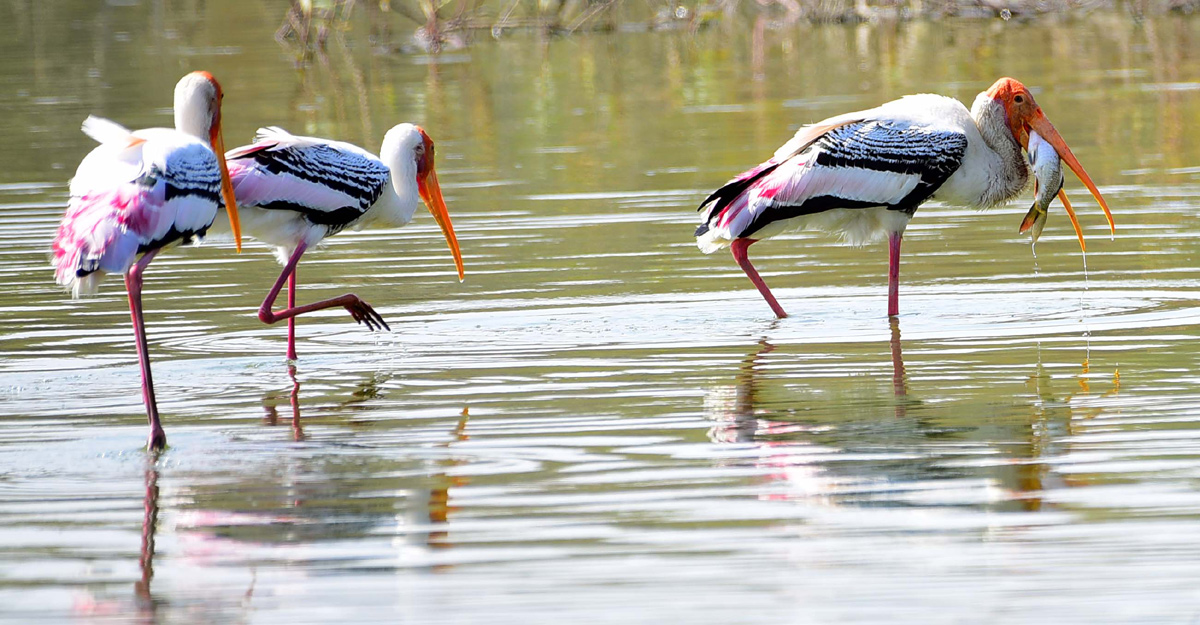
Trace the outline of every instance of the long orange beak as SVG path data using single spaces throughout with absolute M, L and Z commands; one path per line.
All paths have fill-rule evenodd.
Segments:
M 1105 214 L 1110 227 L 1111 233 L 1115 234 L 1115 224 L 1110 210 L 1105 200 L 1084 169 L 1053 125 L 1038 108 L 1026 124 L 1052 145 L 1060 157 L 1084 184 L 1099 203 Z M 1082 244 L 1083 236 L 1071 210 L 1065 199 L 1065 194 L 1060 193 L 1059 197 L 1063 200 Z
M 242 248 L 242 235 L 235 195 L 227 165 L 223 140 L 219 118 L 212 126 L 210 133 L 210 141 L 218 160 L 221 177 L 221 191 L 235 241 L 236 250 L 240 253 Z
M 1083 234 L 1081 228 L 1071 205 L 1065 193 L 1065 190 L 1059 190 L 1058 197 L 1063 205 L 1068 216 L 1075 230 L 1083 253 L 1086 253 L 1086 247 Z
M 435 171 L 431 167 L 426 175 L 417 177 L 418 192 L 441 229 L 444 236 L 453 255 L 460 281 L 465 280 L 465 272 L 462 257 L 450 217 L 442 195 Z

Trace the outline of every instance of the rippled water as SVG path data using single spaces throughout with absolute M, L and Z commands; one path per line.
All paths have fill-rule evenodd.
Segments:
M 379 54 L 364 23 L 331 39 L 329 54 L 302 71 L 272 38 L 284 3 L 121 4 L 26 2 L 0 7 L 16 34 L 1 42 L 0 192 L 0 618 L 204 622 L 396 621 L 413 622 L 1192 622 L 1200 613 L 1200 380 L 1198 369 L 1200 182 L 1198 21 L 1175 17 L 1133 21 L 1106 13 L 1063 23 L 970 23 L 764 28 L 736 19 L 698 33 L 611 33 L 541 41 L 523 34 L 438 56 Z M 114 279 L 99 297 L 73 302 L 54 286 L 46 251 L 65 202 L 65 181 L 90 144 L 77 125 L 91 111 L 134 125 L 169 124 L 170 87 L 185 69 L 210 68 L 226 87 L 226 141 L 237 145 L 263 123 L 377 146 L 385 128 L 403 119 L 425 124 L 438 143 L 439 172 L 467 262 L 467 281 L 460 285 L 438 230 L 424 213 L 407 229 L 341 233 L 300 265 L 301 302 L 356 291 L 388 318 L 392 333 L 370 333 L 335 311 L 301 319 L 296 369 L 284 363 L 285 328 L 261 326 L 254 313 L 279 269 L 264 246 L 237 255 L 222 241 L 162 255 L 147 272 L 146 309 L 158 396 L 171 448 L 157 461 L 144 452 L 145 419 L 124 291 Z M 824 235 L 797 235 L 755 246 L 755 260 L 792 317 L 778 322 L 727 254 L 700 255 L 690 237 L 699 200 L 729 176 L 769 155 L 799 124 L 915 91 L 936 91 L 968 100 L 1002 73 L 1024 79 L 1107 195 L 1119 223 L 1115 241 L 1077 181 L 1067 183 L 1090 237 L 1087 276 L 1070 227 L 1057 205 L 1035 256 L 1016 230 L 1028 203 L 983 213 L 936 205 L 921 209 L 905 237 L 900 319 L 885 319 L 886 247 L 846 248 Z

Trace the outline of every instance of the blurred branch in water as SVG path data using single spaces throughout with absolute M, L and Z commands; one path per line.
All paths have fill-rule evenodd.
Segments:
M 531 30 L 544 36 L 565 35 L 583 31 L 700 29 L 731 20 L 762 22 L 775 29 L 800 23 L 904 21 L 917 19 L 972 18 L 1030 19 L 1042 15 L 1124 9 L 1136 19 L 1148 14 L 1173 12 L 1190 13 L 1200 6 L 1200 0 L 973 0 L 659 0 L 633 3 L 624 0 L 363 0 L 373 43 L 384 50 L 435 52 L 466 47 L 480 30 L 498 39 L 510 31 Z M 293 0 L 275 37 L 280 41 L 296 41 L 306 61 L 315 50 L 323 49 L 332 30 L 349 30 L 357 0 Z M 394 44 L 391 40 L 391 14 L 416 24 L 409 41 Z
M 303 60 L 308 60 L 315 51 L 324 49 L 331 29 L 347 28 L 356 0 L 292 0 L 283 22 L 276 32 L 274 37 L 283 45 L 293 39 L 298 45 Z
M 1200 0 L 1063 0 L 711 0 L 696 3 L 690 13 L 686 5 L 680 4 L 674 13 L 677 19 L 690 19 L 696 28 L 721 17 L 727 19 L 743 12 L 765 13 L 773 16 L 777 25 L 791 25 L 800 21 L 815 23 L 840 22 L 874 22 L 884 20 L 938 19 L 950 17 L 965 18 L 981 18 L 1024 19 L 1046 14 L 1088 13 L 1092 11 L 1126 9 L 1136 20 L 1148 14 L 1161 14 L 1173 12 L 1189 14 L 1200 8 Z
M 581 30 L 613 30 L 615 23 L 599 19 L 619 4 L 621 0 L 503 0 L 499 2 L 487 0 L 458 0 L 452 17 L 443 17 L 448 11 L 441 10 L 451 4 L 450 0 L 418 0 L 422 6 L 425 22 L 414 35 L 417 45 L 426 50 L 435 52 L 447 47 L 455 48 L 466 46 L 475 31 L 487 31 L 496 39 L 509 30 L 534 30 L 544 35 L 568 34 Z
M 851 22 L 872 22 L 884 20 L 936 19 L 948 17 L 975 18 L 1010 18 L 1071 11 L 1089 11 L 1100 8 L 1115 8 L 1117 0 L 752 0 L 717 0 L 711 4 L 698 4 L 691 19 L 701 24 L 721 16 L 726 18 L 741 12 L 765 13 L 773 16 L 777 25 L 791 25 L 801 21 L 812 23 Z
M 376 44 L 387 49 L 413 49 L 428 52 L 462 48 L 469 44 L 476 32 L 485 31 L 497 38 L 512 30 L 534 30 L 544 35 L 567 34 L 583 30 L 613 30 L 616 26 L 615 21 L 602 19 L 621 4 L 621 0 L 368 0 L 363 2 Z M 294 42 L 300 50 L 302 61 L 310 60 L 314 52 L 323 50 L 331 31 L 349 29 L 356 0 L 292 0 L 275 37 L 281 43 Z M 389 14 L 395 14 L 418 25 L 409 43 L 394 45 L 390 42 Z

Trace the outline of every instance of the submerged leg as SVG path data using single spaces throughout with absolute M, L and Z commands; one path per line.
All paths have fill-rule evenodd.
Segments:
M 733 241 L 730 247 L 733 257 L 762 295 L 778 318 L 787 318 L 787 314 L 782 308 L 747 257 L 747 248 L 758 240 L 741 238 Z
M 150 429 L 147 446 L 151 450 L 160 450 L 166 447 L 165 433 L 161 425 L 154 394 L 144 323 L 141 294 L 142 288 L 142 274 L 159 250 L 149 250 L 126 272 L 125 278 L 142 376 L 142 394 L 148 417 Z
M 888 280 L 889 284 L 888 307 L 888 316 L 893 317 L 898 315 L 898 292 L 900 249 L 902 232 L 893 232 L 889 234 L 889 267 Z
M 335 298 L 301 306 L 294 306 L 294 282 L 289 290 L 289 307 L 277 313 L 271 310 L 286 280 L 290 281 L 295 272 L 298 261 L 308 246 L 301 243 L 292 254 L 276 282 L 272 287 L 259 310 L 259 319 L 265 323 L 272 324 L 285 319 L 290 320 L 299 315 L 314 311 L 335 307 L 344 307 L 357 322 L 364 324 L 370 329 L 390 329 L 380 315 L 368 304 L 353 294 L 348 294 Z M 289 335 L 289 358 L 295 359 L 293 335 Z

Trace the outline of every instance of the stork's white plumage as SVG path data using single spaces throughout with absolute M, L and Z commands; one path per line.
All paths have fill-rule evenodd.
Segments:
M 192 72 L 179 81 L 175 90 L 175 129 L 158 128 L 132 131 L 103 118 L 89 117 L 83 124 L 83 131 L 101 144 L 84 158 L 70 184 L 70 202 L 51 247 L 57 282 L 76 295 L 95 292 L 106 273 L 125 274 L 143 379 L 143 395 L 151 428 L 148 446 L 153 449 L 165 447 L 165 435 L 160 423 L 152 384 L 141 303 L 142 273 L 157 253 L 165 247 L 204 236 L 217 214 L 223 194 L 239 250 L 240 227 L 223 151 L 220 110 L 222 91 L 215 79 L 206 72 Z
M 1028 184 L 1029 169 L 1022 154 L 1031 130 L 1036 130 L 1077 174 L 1100 203 L 1112 228 L 1112 216 L 1102 196 L 1023 84 L 1004 77 L 977 97 L 970 112 L 956 99 L 930 94 L 908 96 L 869 110 L 845 114 L 801 128 L 770 160 L 732 179 L 702 202 L 703 220 L 696 232 L 699 248 L 707 254 L 727 246 L 779 318 L 787 316 L 747 258 L 746 249 L 755 242 L 790 230 L 813 229 L 840 233 L 850 243 L 863 244 L 888 235 L 890 252 L 889 287 L 889 315 L 898 315 L 898 276 L 900 240 L 906 225 L 921 204 L 931 198 L 975 208 L 987 208 L 1016 197 Z
M 296 359 L 294 318 L 303 313 L 339 306 L 346 308 L 355 320 L 372 328 L 388 326 L 369 304 L 352 294 L 299 307 L 295 305 L 296 265 L 307 248 L 346 228 L 357 229 L 377 224 L 397 228 L 409 223 L 422 200 L 441 228 L 452 253 L 460 280 L 465 276 L 461 254 L 435 172 L 433 141 L 422 128 L 408 123 L 396 125 L 384 135 L 380 157 L 349 143 L 319 138 L 296 136 L 276 127 L 259 129 L 254 144 L 230 150 L 227 155 L 233 184 L 247 234 L 275 246 L 284 269 L 260 309 L 259 316 L 266 324 L 288 319 L 288 359 Z M 285 280 L 288 284 L 288 308 L 275 313 L 272 308 Z

